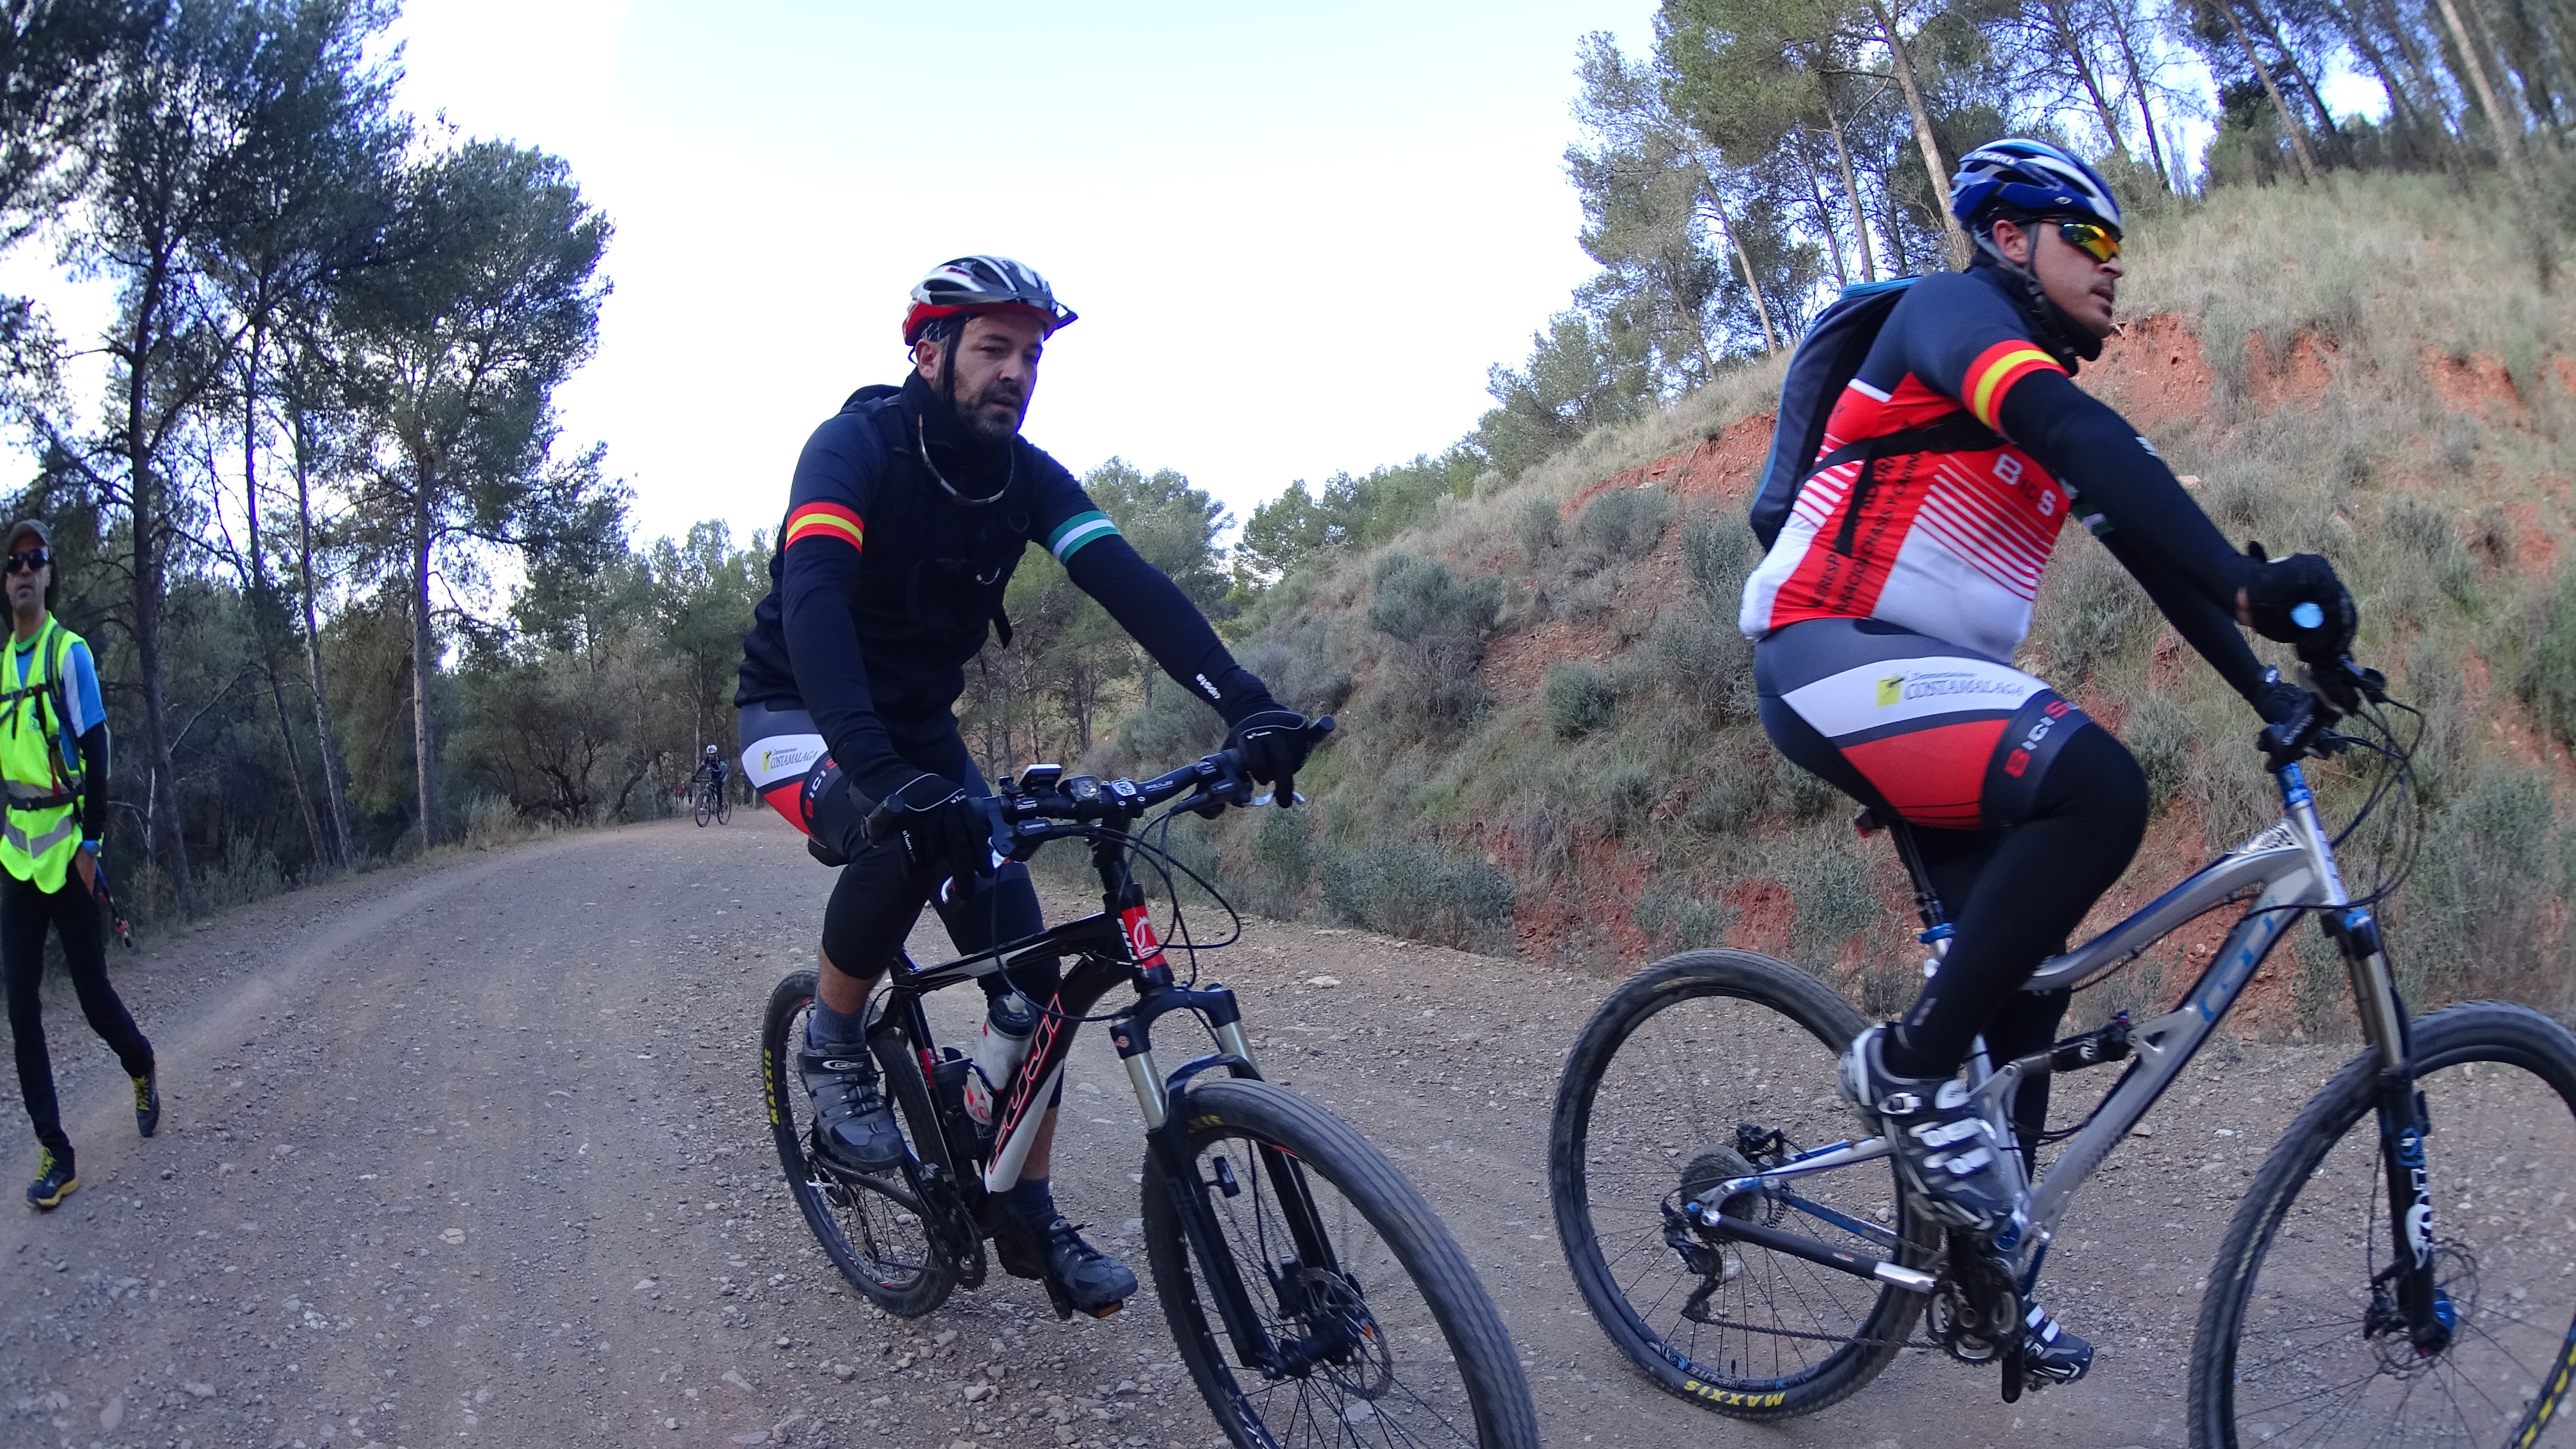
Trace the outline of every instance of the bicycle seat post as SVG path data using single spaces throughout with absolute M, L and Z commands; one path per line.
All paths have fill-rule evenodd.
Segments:
M 1893 818 L 1873 808 L 1864 808 L 1854 819 L 1854 826 L 1863 836 L 1884 830 L 1889 836 L 1909 874 L 1914 893 L 1916 907 L 1925 929 L 1922 939 L 1933 945 L 1946 940 L 1948 922 L 1945 909 L 1923 860 L 1918 843 L 1909 825 L 1900 818 Z

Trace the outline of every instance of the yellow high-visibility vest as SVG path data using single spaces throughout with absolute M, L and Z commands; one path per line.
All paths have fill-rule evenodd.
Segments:
M 6 792 L 5 822 L 0 822 L 0 868 L 50 894 L 62 888 L 79 843 L 78 784 L 67 770 L 62 742 L 68 650 L 79 637 L 50 618 L 31 650 L 24 682 L 0 694 L 0 785 Z M 15 675 L 14 661 L 0 653 L 0 684 Z

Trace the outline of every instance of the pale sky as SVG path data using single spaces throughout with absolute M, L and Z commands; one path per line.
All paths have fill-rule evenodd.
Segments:
M 910 285 L 932 264 L 961 252 L 996 251 L 1035 265 L 1082 318 L 1049 346 L 1025 434 L 1079 473 L 1112 456 L 1183 472 L 1242 514 L 1286 485 L 1444 448 L 1487 408 L 1487 366 L 1524 360 L 1531 335 L 1596 269 L 1576 243 L 1580 209 L 1563 171 L 1579 37 L 1609 28 L 1634 52 L 1650 43 L 1653 0 L 1366 3 L 1330 0 L 1293 7 L 1129 3 L 687 4 L 656 0 L 413 0 L 395 33 L 406 45 L 405 104 L 474 136 L 512 139 L 560 154 L 617 227 L 599 355 L 560 396 L 567 446 L 606 441 L 611 470 L 635 487 L 640 538 L 722 516 L 741 538 L 776 525 L 802 440 L 855 386 L 901 378 L 900 317 Z

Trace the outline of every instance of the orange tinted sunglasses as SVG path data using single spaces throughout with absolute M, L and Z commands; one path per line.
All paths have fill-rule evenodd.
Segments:
M 2117 230 L 2095 223 L 2069 220 L 2058 223 L 2058 233 L 2065 242 L 2083 251 L 2098 262 L 2107 262 L 2119 256 L 2121 251 L 2121 237 Z

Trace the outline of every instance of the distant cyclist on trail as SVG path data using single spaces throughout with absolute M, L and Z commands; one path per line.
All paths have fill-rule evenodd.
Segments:
M 963 690 L 963 670 L 995 628 L 1008 646 L 1002 595 L 1027 546 L 1040 544 L 1176 679 L 1218 711 L 1256 779 L 1286 785 L 1307 752 L 1304 717 L 1280 707 L 1169 579 L 1137 554 L 1060 463 L 1019 437 L 1046 339 L 1075 319 L 1033 269 L 999 256 L 967 256 L 934 267 L 913 290 L 902 332 L 915 368 L 900 386 L 865 386 L 810 436 L 795 471 L 767 594 L 747 637 L 738 693 L 744 771 L 756 790 L 844 867 L 825 911 L 817 998 L 800 1063 L 827 1156 L 849 1169 L 882 1172 L 903 1163 L 907 1151 L 860 1033 L 864 1002 L 944 877 L 954 888 L 934 901 L 955 944 L 965 953 L 1039 933 L 1044 922 L 1024 865 L 993 870 L 977 798 L 991 793 L 959 733 L 951 708 Z M 1003 1199 L 1029 1252 L 1079 1309 L 1101 1312 L 1134 1292 L 1134 1274 L 1087 1244 L 1055 1209 L 1049 1184 L 1056 1111 L 1050 1105 L 1019 1183 Z M 1013 987 L 1043 1006 L 1058 984 L 1053 963 L 983 980 L 1000 1021 Z M 878 813 L 893 825 L 872 840 L 867 822 Z
M 1953 181 L 1953 211 L 1976 241 L 1968 269 L 1917 280 L 1894 306 L 1826 423 L 1826 437 L 1772 546 L 1747 583 L 1740 626 L 1754 641 L 1760 715 L 1771 740 L 1791 760 L 1913 831 L 1956 930 L 1939 972 L 1900 1020 L 1865 1031 L 1843 1061 L 1842 1090 L 1860 1112 L 1896 1135 L 1900 1171 L 1955 1227 L 1993 1233 L 2019 1211 L 2004 1152 L 1954 1076 L 1983 1032 L 1998 1061 L 2047 1047 L 2068 998 L 2015 993 L 2125 870 L 2142 838 L 2150 804 L 2141 768 L 2111 733 L 2008 660 L 2027 633 L 2040 573 L 2064 520 L 2076 517 L 2143 586 L 2169 622 L 2271 724 L 2298 717 L 2313 701 L 2258 662 L 2238 624 L 2320 659 L 2341 653 L 2356 626 L 2351 598 L 2323 557 L 2237 554 L 2136 430 L 2069 380 L 2111 330 L 2122 234 L 2120 209 L 2099 173 L 2045 142 L 2007 138 L 1968 153 Z M 2034 1306 L 2025 1329 L 2028 1363 L 2058 1382 L 2082 1377 L 2093 1350 Z M 2026 1141 L 2045 1123 L 2047 1076 L 2022 1087 L 2013 1114 Z
M 698 787 L 711 784 L 721 791 L 729 780 L 729 766 L 723 758 L 717 745 L 709 744 L 704 747 L 701 762 L 691 778 L 690 784 L 693 798 Z

